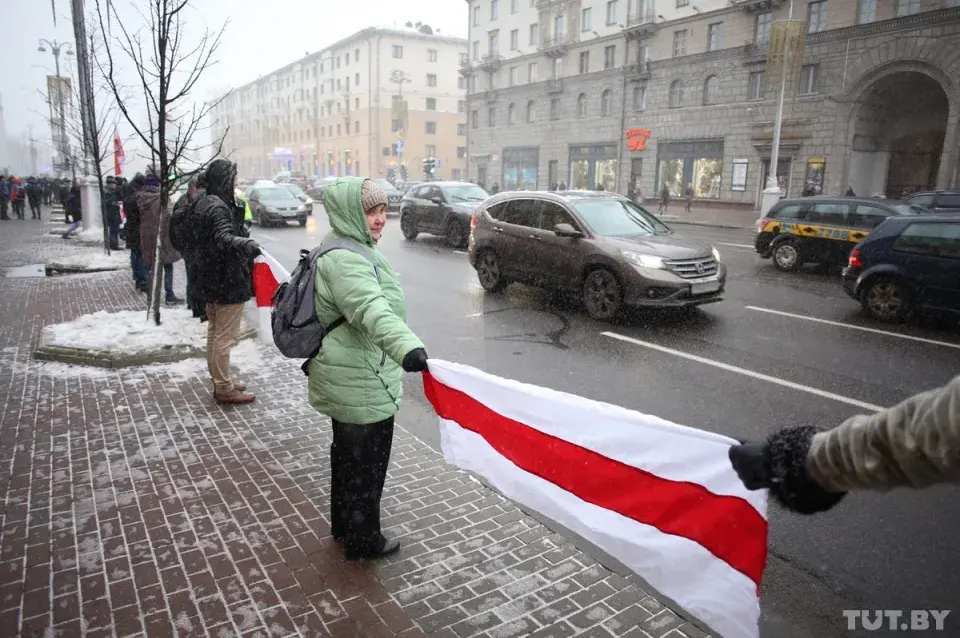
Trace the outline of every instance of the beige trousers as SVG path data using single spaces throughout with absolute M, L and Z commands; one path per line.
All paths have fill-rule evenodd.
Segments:
M 230 350 L 236 344 L 243 312 L 243 304 L 234 304 L 222 305 L 207 303 L 205 309 L 208 318 L 207 351 L 208 369 L 214 383 L 216 396 L 226 397 L 234 394 L 236 390 L 231 379 L 229 366 L 230 360 Z

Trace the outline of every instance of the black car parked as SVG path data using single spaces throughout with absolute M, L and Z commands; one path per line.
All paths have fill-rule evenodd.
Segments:
M 926 211 L 900 202 L 878 199 L 840 197 L 807 197 L 781 200 L 758 221 L 755 250 L 762 258 L 772 258 L 774 266 L 783 271 L 795 271 L 807 263 L 817 263 L 824 267 L 837 267 L 846 263 L 851 248 L 887 218 L 895 216 L 914 215 Z
M 908 204 L 921 207 L 932 211 L 939 214 L 944 213 L 960 213 L 960 191 L 952 190 L 940 190 L 914 193 L 906 198 L 904 202 Z
M 403 198 L 400 204 L 400 224 L 402 233 L 407 240 L 413 241 L 422 232 L 444 236 L 451 247 L 462 248 L 466 246 L 468 241 L 472 214 L 479 204 L 490 196 L 487 192 L 475 184 L 467 182 L 441 181 L 423 183 L 410 190 Z
M 916 312 L 945 314 L 960 318 L 960 216 L 951 215 L 890 217 L 850 252 L 849 265 L 843 270 L 844 289 L 853 298 L 860 302 L 866 312 L 878 320 L 888 322 L 900 322 Z

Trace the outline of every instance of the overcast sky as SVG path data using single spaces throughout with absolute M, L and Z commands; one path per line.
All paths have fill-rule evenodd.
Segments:
M 306 52 L 314 52 L 361 29 L 372 26 L 402 28 L 407 21 L 423 21 L 446 35 L 466 37 L 468 21 L 467 3 L 463 0 L 347 0 L 192 0 L 189 21 L 194 42 L 203 25 L 215 30 L 228 21 L 218 58 L 219 62 L 198 84 L 194 97 L 201 101 L 220 89 L 240 85 L 303 56 Z M 34 137 L 49 145 L 49 127 L 45 120 L 46 105 L 38 91 L 44 87 L 46 75 L 53 74 L 54 59 L 48 47 L 46 54 L 36 51 L 39 38 L 73 42 L 69 0 L 55 0 L 58 25 L 54 27 L 51 0 L 0 0 L 1 14 L 14 19 L 1 21 L 3 31 L 0 37 L 0 60 L 4 61 L 3 81 L 0 85 L 7 135 L 18 139 L 32 124 Z M 143 24 L 143 20 L 131 7 L 131 0 L 114 0 L 122 19 L 130 26 Z M 86 0 L 88 13 L 94 10 L 95 0 Z M 131 132 L 121 127 L 121 133 L 126 137 Z M 147 5 L 147 0 L 138 0 L 137 6 Z M 67 64 L 62 64 L 62 72 L 65 76 Z

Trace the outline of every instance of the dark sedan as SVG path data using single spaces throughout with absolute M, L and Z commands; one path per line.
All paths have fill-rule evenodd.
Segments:
M 442 181 L 423 183 L 413 188 L 403 197 L 400 207 L 400 219 L 401 231 L 407 240 L 415 240 L 419 233 L 424 232 L 444 236 L 451 247 L 462 248 L 467 245 L 472 214 L 479 204 L 490 196 L 487 192 L 475 184 L 467 182 Z
M 388 203 L 387 212 L 395 213 L 400 211 L 401 202 L 404 196 L 403 192 L 397 189 L 392 183 L 385 179 L 376 179 L 374 181 L 378 187 L 384 191 L 388 198 Z
M 254 222 L 263 227 L 273 224 L 284 225 L 291 221 L 297 221 L 301 227 L 306 225 L 308 212 L 305 203 L 287 186 L 274 186 L 270 187 L 256 187 L 246 191 Z

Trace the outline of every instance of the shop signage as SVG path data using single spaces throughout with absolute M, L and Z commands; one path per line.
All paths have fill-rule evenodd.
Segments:
M 628 150 L 633 151 L 642 151 L 646 150 L 646 141 L 651 136 L 651 132 L 649 129 L 635 128 L 626 131 L 625 136 Z

